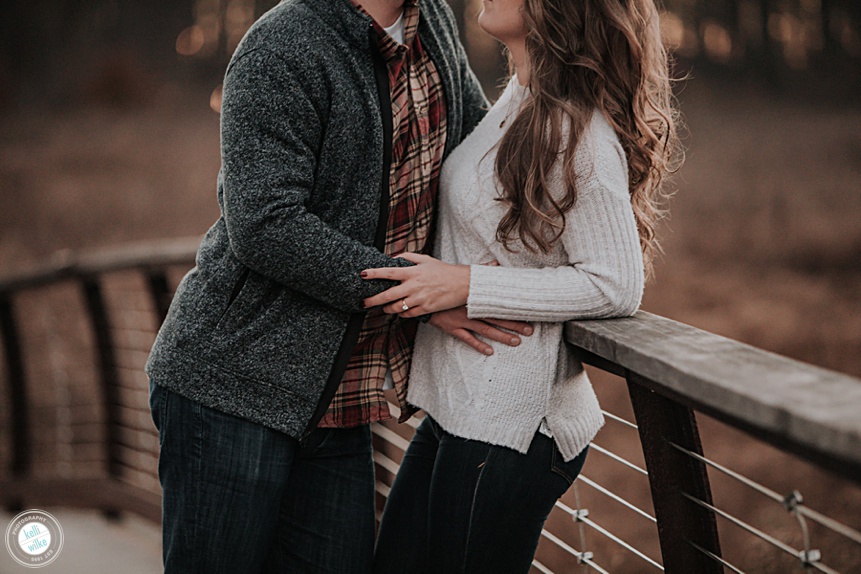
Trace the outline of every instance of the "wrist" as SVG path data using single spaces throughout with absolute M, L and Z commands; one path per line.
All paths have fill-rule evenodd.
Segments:
M 461 305 L 466 305 L 469 297 L 471 274 L 471 266 L 467 265 L 458 265 L 461 269 L 461 279 L 459 282 L 459 301 Z

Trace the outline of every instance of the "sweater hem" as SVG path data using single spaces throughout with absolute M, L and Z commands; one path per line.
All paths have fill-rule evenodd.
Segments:
M 496 426 L 474 416 L 470 420 L 456 415 L 435 414 L 427 410 L 423 409 L 430 416 L 448 433 L 457 437 L 469 440 L 474 440 L 493 445 L 509 448 L 525 455 L 528 451 L 536 432 L 524 432 L 519 425 L 509 424 L 502 426 Z M 537 430 L 540 420 L 525 428 L 533 427 Z
M 547 424 L 566 463 L 572 460 L 586 448 L 604 425 L 605 420 L 600 409 L 587 409 L 579 418 L 559 420 L 553 417 L 548 417 Z
M 466 408 L 455 411 L 440 411 L 433 407 L 439 403 L 434 396 L 425 396 L 419 387 L 411 387 L 408 399 L 409 403 L 423 410 L 436 421 L 446 432 L 461 438 L 480 441 L 488 444 L 510 448 L 523 454 L 527 452 L 543 418 L 547 420 L 547 424 L 553 439 L 563 458 L 567 462 L 579 455 L 591 442 L 605 422 L 600 408 L 588 408 L 583 411 L 577 412 L 578 416 L 569 418 L 543 414 L 531 421 L 524 422 L 507 420 L 502 424 L 484 419 L 481 411 Z

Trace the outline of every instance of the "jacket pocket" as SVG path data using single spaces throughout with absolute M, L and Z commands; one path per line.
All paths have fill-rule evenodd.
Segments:
M 223 320 L 233 306 L 247 282 L 250 274 L 250 269 L 244 267 L 242 272 L 235 283 L 233 288 L 230 294 L 226 305 L 216 322 L 216 327 L 220 326 Z

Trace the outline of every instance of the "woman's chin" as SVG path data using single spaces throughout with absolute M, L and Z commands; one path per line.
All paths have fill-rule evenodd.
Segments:
M 477 22 L 482 31 L 498 39 L 494 34 L 492 30 L 493 30 L 492 22 L 488 22 L 488 20 L 492 20 L 492 18 L 486 14 L 486 10 L 483 9 L 478 15 Z M 491 0 L 483 0 L 486 2 Z
M 485 21 L 487 17 L 486 14 L 486 8 L 483 8 L 477 17 L 477 22 L 479 26 L 483 31 L 487 32 L 484 21 Z M 484 0 L 485 3 L 488 0 Z

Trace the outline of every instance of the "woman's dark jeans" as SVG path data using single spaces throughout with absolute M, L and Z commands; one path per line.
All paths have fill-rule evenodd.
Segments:
M 367 573 L 371 568 L 374 539 L 374 474 L 369 425 L 351 429 L 316 429 L 304 445 L 282 433 L 201 405 L 151 382 L 150 405 L 160 438 L 159 475 L 163 490 L 163 554 L 166 574 Z
M 373 572 L 389 574 L 458 574 L 503 574 L 528 572 L 537 546 L 543 525 L 558 498 L 564 494 L 579 473 L 585 461 L 587 448 L 571 461 L 564 462 L 553 440 L 537 432 L 526 455 L 508 448 L 456 437 L 446 432 L 431 417 L 426 417 L 419 427 L 406 453 L 387 501 L 379 531 Z

